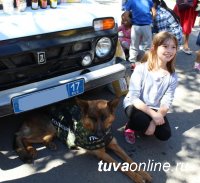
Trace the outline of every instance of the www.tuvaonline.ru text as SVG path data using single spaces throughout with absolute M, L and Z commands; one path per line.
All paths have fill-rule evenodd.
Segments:
M 135 162 L 131 163 L 130 164 L 126 162 L 122 163 L 110 163 L 104 162 L 101 160 L 98 164 L 98 171 L 102 172 L 103 170 L 104 172 L 111 171 L 119 171 L 117 170 L 126 171 L 138 171 L 142 170 L 147 171 L 163 171 L 168 172 L 170 170 L 171 166 L 169 162 L 165 162 L 161 163 L 162 162 L 156 162 L 153 160 L 148 160 L 148 162 L 136 163 Z M 182 170 L 185 168 L 183 164 L 184 163 L 178 163 L 177 162 L 175 170 L 179 170 L 177 169 Z

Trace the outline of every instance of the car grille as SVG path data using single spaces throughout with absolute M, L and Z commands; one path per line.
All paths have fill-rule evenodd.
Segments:
M 101 33 L 99 36 L 95 33 L 92 33 L 91 29 L 83 30 L 81 35 L 77 31 L 75 35 L 70 35 L 62 32 L 52 35 L 48 35 L 36 37 L 32 37 L 31 39 L 23 38 L 25 39 L 13 40 L 7 43 L 0 43 L 0 91 L 14 87 L 39 81 L 58 76 L 69 73 L 74 71 L 81 70 L 85 68 L 80 63 L 84 55 L 89 54 L 93 55 L 94 60 L 93 65 L 95 65 L 106 62 L 114 57 L 115 50 L 115 46 L 113 46 L 113 49 L 109 55 L 104 58 L 100 59 L 95 56 L 94 51 L 95 46 L 96 42 L 100 37 L 105 36 Z M 113 34 L 108 33 L 112 39 L 113 45 L 116 45 L 117 39 L 117 34 L 113 33 Z M 44 57 L 44 62 L 39 62 L 39 58 L 40 56 Z M 82 35 L 85 30 L 85 36 Z

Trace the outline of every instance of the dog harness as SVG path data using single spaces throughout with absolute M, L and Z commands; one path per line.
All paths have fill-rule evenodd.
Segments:
M 83 127 L 82 123 L 81 121 L 77 123 L 75 132 L 75 136 L 76 138 L 75 143 L 76 145 L 88 150 L 94 150 L 107 146 L 111 141 L 113 137 L 112 132 L 112 131 L 111 127 L 105 130 L 105 133 L 100 137 L 93 133 L 92 133 Z
M 93 150 L 98 149 L 104 147 L 110 143 L 113 137 L 111 127 L 105 130 L 104 134 L 100 137 L 95 134 L 84 128 L 82 123 L 81 120 L 81 116 L 80 109 L 78 106 L 74 105 L 63 105 L 59 106 L 55 106 L 51 108 L 51 112 L 52 122 L 56 128 L 58 138 L 65 143 L 66 143 L 69 148 L 73 147 L 74 145 L 79 146 L 85 149 L 89 150 Z M 74 135 L 70 135 L 68 134 L 72 133 L 75 135 L 75 139 L 69 139 Z M 71 140 L 75 141 L 69 144 L 69 141 L 73 141 Z

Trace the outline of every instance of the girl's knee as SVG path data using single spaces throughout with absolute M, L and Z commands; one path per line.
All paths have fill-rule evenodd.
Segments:
M 162 133 L 156 134 L 155 135 L 159 140 L 163 141 L 167 141 L 171 136 L 171 131 L 169 130 Z

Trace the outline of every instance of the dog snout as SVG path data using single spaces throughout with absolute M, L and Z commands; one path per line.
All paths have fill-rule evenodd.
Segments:
M 105 133 L 105 130 L 101 121 L 97 123 L 96 134 L 98 137 L 102 137 Z

